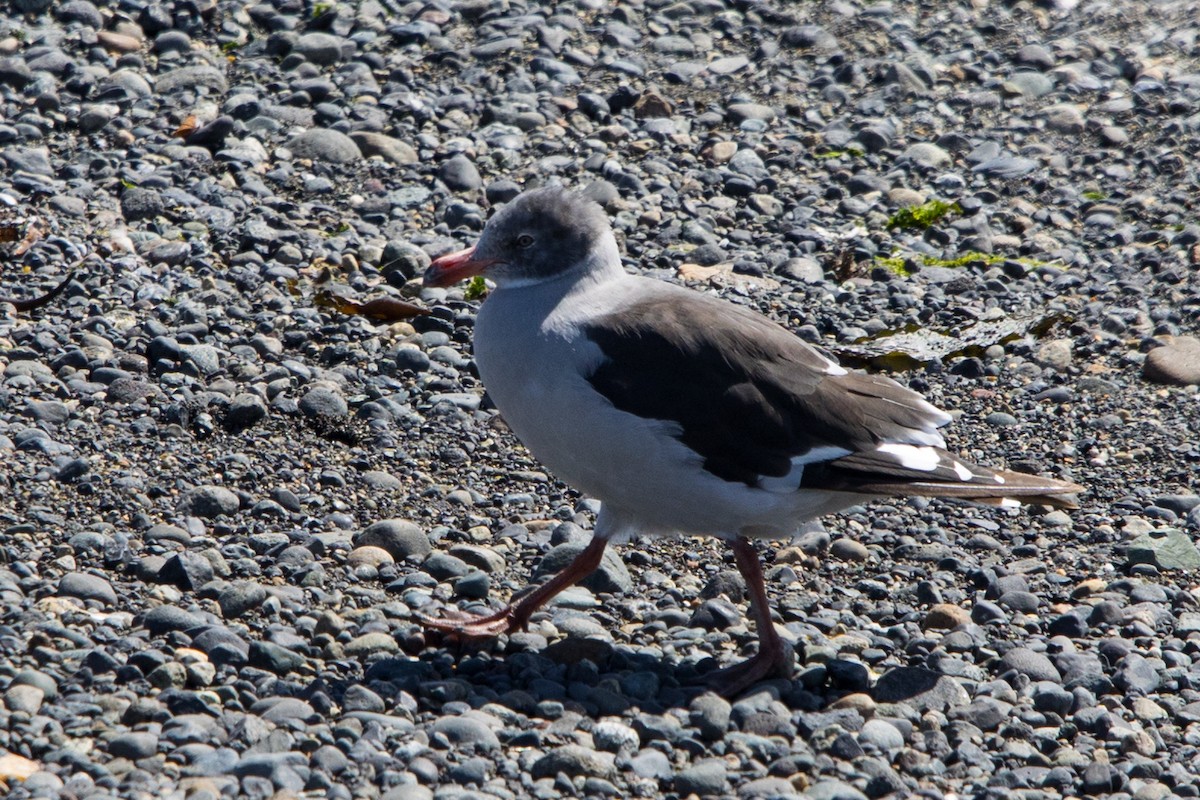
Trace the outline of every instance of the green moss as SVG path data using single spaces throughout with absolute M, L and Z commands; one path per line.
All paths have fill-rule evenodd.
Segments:
M 866 153 L 860 148 L 850 146 L 843 149 L 833 149 L 813 154 L 815 159 L 830 159 L 839 158 L 843 156 L 861 157 Z
M 989 254 L 972 251 L 955 258 L 947 259 L 926 255 L 915 255 L 907 257 L 897 255 L 887 256 L 876 256 L 875 261 L 876 265 L 886 268 L 898 275 L 908 277 L 916 272 L 908 266 L 914 261 L 925 267 L 959 268 L 976 263 L 991 265 L 1009 260 L 1018 262 L 1030 268 L 1036 268 L 1047 265 L 1048 262 L 1026 257 L 1014 257 L 998 254 Z
M 926 229 L 942 218 L 952 213 L 961 213 L 963 208 L 956 202 L 948 202 L 940 200 L 932 200 L 920 205 L 899 209 L 888 219 L 887 229 L 902 228 L 913 228 Z
M 1082 191 L 1081 196 L 1090 201 L 1101 201 L 1107 199 L 1107 195 L 1103 192 L 1092 190 Z
M 889 257 L 877 256 L 875 260 L 877 265 L 881 266 L 889 270 L 898 275 L 907 277 L 912 274 L 905 258 L 896 256 Z
M 952 259 L 941 259 L 930 256 L 925 256 L 921 259 L 926 266 L 937 266 L 949 268 L 958 268 L 973 263 L 982 263 L 990 265 L 1006 260 L 1005 256 L 975 252 L 970 252 L 962 256 Z
M 481 299 L 487 296 L 488 291 L 485 280 L 482 276 L 475 276 L 469 282 L 464 292 L 464 299 L 472 301 Z

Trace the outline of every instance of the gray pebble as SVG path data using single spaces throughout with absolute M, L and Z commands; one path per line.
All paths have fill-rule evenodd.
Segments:
M 494 751 L 500 747 L 500 742 L 494 731 L 480 720 L 470 717 L 461 717 L 449 716 L 438 719 L 434 724 L 432 730 L 436 733 L 442 735 L 453 744 L 460 747 L 474 748 L 481 751 Z
M 127 221 L 135 221 L 157 217 L 164 211 L 164 203 L 159 193 L 155 190 L 133 187 L 126 190 L 121 196 L 121 211 Z
M 470 567 L 460 559 L 442 551 L 434 551 L 427 557 L 422 565 L 423 570 L 439 580 L 448 580 L 466 575 Z
M 842 781 L 834 779 L 824 779 L 816 782 L 805 791 L 804 796 L 813 800 L 866 800 L 867 796 L 863 792 L 851 785 Z
M 563 745 L 548 752 L 533 763 L 531 773 L 534 778 L 552 777 L 562 773 L 569 777 L 586 776 L 607 777 L 615 774 L 614 757 L 611 753 L 600 752 L 580 745 Z
M 306 416 L 313 417 L 323 416 L 328 417 L 345 417 L 348 413 L 348 405 L 344 397 L 338 392 L 331 388 L 318 386 L 311 389 L 302 396 L 298 404 L 299 408 Z
M 905 742 L 903 734 L 893 725 L 883 720 L 874 719 L 866 721 L 858 735 L 859 742 L 864 745 L 870 745 L 886 752 L 896 750 L 904 746 Z
M 925 142 L 910 145 L 901 155 L 901 160 L 910 162 L 919 166 L 929 168 L 943 168 L 950 165 L 952 160 L 950 154 L 936 144 Z
M 186 491 L 181 495 L 177 507 L 178 513 L 208 519 L 236 514 L 240 507 L 240 499 L 235 493 L 224 487 L 208 485 L 193 488 Z
M 197 627 L 202 623 L 201 619 L 197 616 L 175 606 L 163 605 L 152 609 L 145 614 L 142 623 L 151 634 L 158 635 L 171 631 L 181 631 Z
M 1002 668 L 1015 671 L 1026 676 L 1035 681 L 1061 681 L 1062 677 L 1051 661 L 1046 655 L 1024 647 L 1016 647 L 1009 650 L 1002 656 L 1000 661 Z
M 726 764 L 722 759 L 713 759 L 703 760 L 678 772 L 674 777 L 673 788 L 681 795 L 695 794 L 703 797 L 724 795 L 728 792 L 728 782 Z
M 180 552 L 168 558 L 156 576 L 159 582 L 172 584 L 184 590 L 196 590 L 212 581 L 215 576 L 212 563 L 202 555 L 190 552 Z
M 696 727 L 703 738 L 710 740 L 716 740 L 722 738 L 728 730 L 732 707 L 728 701 L 719 695 L 712 692 L 706 692 L 692 701 L 689 710 L 689 716 L 691 724 Z
M 194 345 L 180 345 L 181 359 L 191 363 L 204 375 L 214 375 L 222 369 L 223 354 L 214 346 L 203 344 Z
M 60 595 L 95 601 L 107 606 L 115 605 L 118 599 L 116 592 L 108 580 L 97 575 L 77 572 L 64 575 L 59 582 L 58 591 Z
M 3 693 L 3 705 L 10 712 L 31 716 L 37 714 L 41 709 L 46 696 L 42 689 L 28 684 L 13 684 Z
M 862 562 L 870 559 L 870 550 L 864 545 L 856 540 L 842 537 L 833 541 L 829 551 L 831 556 L 840 560 L 854 562 Z
M 134 761 L 151 757 L 157 753 L 158 749 L 159 739 L 156 734 L 148 732 L 130 732 L 115 737 L 108 742 L 108 751 L 113 757 L 122 758 L 127 758 Z
M 267 590 L 260 584 L 249 581 L 238 581 L 231 584 L 220 592 L 217 599 L 222 615 L 227 619 L 233 619 L 244 615 L 256 609 L 264 603 L 267 598 Z
M 58 683 L 52 676 L 40 670 L 29 668 L 18 671 L 11 679 L 10 686 L 29 686 L 36 687 L 46 699 L 55 699 L 58 695 Z
M 880 677 L 873 690 L 873 698 L 879 703 L 903 703 L 922 711 L 932 709 L 940 710 L 969 704 L 969 697 L 961 685 L 952 678 L 920 667 L 903 667 L 890 670 Z
M 474 191 L 483 188 L 483 182 L 479 172 L 474 163 L 464 155 L 459 154 L 452 157 L 443 163 L 439 172 L 440 179 L 453 191 Z
M 288 141 L 287 146 L 296 157 L 338 164 L 347 163 L 360 159 L 362 154 L 354 140 L 337 130 L 318 128 L 314 128 L 301 133 Z
M 247 660 L 250 666 L 281 675 L 300 670 L 306 662 L 304 655 L 282 646 L 268 641 L 253 641 L 248 644 Z
M 1012 157 L 1002 156 L 978 163 L 973 167 L 973 171 L 988 176 L 1006 179 L 1014 179 L 1023 177 L 1038 168 L 1038 162 L 1024 157 Z
M 420 159 L 417 151 L 410 145 L 398 139 L 370 131 L 356 131 L 350 134 L 351 141 L 357 146 L 363 157 L 379 156 L 386 161 L 398 165 L 414 164 Z
M 432 545 L 427 535 L 416 523 L 401 519 L 389 519 L 376 522 L 366 528 L 354 538 L 354 546 L 373 546 L 382 548 L 392 555 L 396 561 L 402 561 L 410 556 L 426 556 L 432 552 Z
M 636 751 L 640 743 L 640 737 L 630 726 L 611 720 L 604 720 L 595 724 L 592 729 L 592 736 L 597 748 L 601 750 L 615 753 L 623 751 L 630 752 Z
M 187 66 L 172 70 L 158 76 L 155 81 L 154 88 L 159 93 L 170 94 L 178 91 L 193 90 L 199 87 L 207 88 L 222 94 L 228 91 L 227 81 L 223 72 L 214 67 L 203 65 L 197 66 Z
M 1180 386 L 1200 384 L 1200 339 L 1193 337 L 1177 337 L 1163 346 L 1150 351 L 1143 363 L 1142 375 L 1145 379 L 1157 383 Z
M 298 37 L 294 45 L 294 51 L 315 64 L 326 66 L 333 64 L 339 61 L 342 55 L 343 41 L 340 37 L 325 33 L 317 32 L 303 34 Z
M 238 431 L 251 427 L 266 418 L 268 413 L 266 403 L 258 395 L 251 393 L 240 393 L 233 398 L 226 410 L 225 423 L 228 428 Z
M 671 763 L 667 756 L 658 749 L 647 748 L 642 750 L 630 760 L 630 768 L 638 777 L 646 779 L 663 779 L 668 778 L 674 774 Z
M 471 570 L 454 582 L 454 590 L 456 595 L 467 598 L 482 599 L 489 596 L 491 588 L 491 581 L 486 573 L 479 570 Z
M 777 116 L 775 110 L 768 105 L 747 102 L 731 104 L 727 109 L 727 117 L 735 124 L 739 124 L 747 120 L 756 120 L 767 122 L 774 120 Z

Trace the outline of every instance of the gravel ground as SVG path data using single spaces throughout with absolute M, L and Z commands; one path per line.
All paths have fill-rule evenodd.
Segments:
M 784 797 L 1200 797 L 1199 485 L 1200 281 L 1200 30 L 1195 3 L 1087 0 L 805 3 L 739 0 L 304 2 L 9 0 L 0 15 L 0 296 L 0 373 L 0 785 L 10 798 L 329 798 Z M 540 470 L 489 407 L 469 359 L 475 299 L 413 282 L 432 257 L 474 241 L 492 207 L 547 179 L 581 188 L 610 211 L 630 267 L 744 301 L 854 363 L 910 368 L 898 376 L 957 414 L 951 444 L 978 461 L 1061 476 L 1089 486 L 1078 511 L 1007 511 L 915 500 L 852 509 L 764 547 L 773 604 L 802 658 L 795 675 L 729 701 L 695 687 L 697 676 L 755 645 L 732 560 L 713 541 L 636 540 L 519 633 L 482 652 L 460 653 L 422 634 L 417 611 L 495 604 L 570 557 L 587 537 L 596 506 Z M 404 297 L 433 311 L 410 319 L 375 320 L 327 294 L 352 302 Z M 923 229 L 897 214 L 932 200 L 958 204 Z M 38 309 L 25 306 L 70 276 L 61 294 Z

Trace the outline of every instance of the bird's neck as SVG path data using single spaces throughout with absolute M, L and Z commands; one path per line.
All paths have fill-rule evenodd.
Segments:
M 581 320 L 602 312 L 623 293 L 613 287 L 631 277 L 623 270 L 615 243 L 609 236 L 611 247 L 594 248 L 589 255 L 556 276 L 535 281 L 514 282 L 510 281 L 499 282 L 480 310 L 476 329 L 477 339 L 481 337 L 480 326 L 487 330 L 494 325 L 515 326 L 569 338 Z

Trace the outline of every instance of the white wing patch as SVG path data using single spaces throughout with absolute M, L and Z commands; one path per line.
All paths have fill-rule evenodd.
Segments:
M 758 479 L 757 484 L 758 488 L 771 492 L 784 493 L 794 492 L 798 489 L 803 478 L 804 467 L 809 464 L 831 461 L 849 454 L 853 451 L 839 447 L 827 445 L 813 448 L 791 459 L 792 469 L 785 475 L 777 477 L 763 476 Z
M 880 452 L 893 456 L 902 468 L 932 473 L 941 468 L 950 467 L 961 482 L 973 482 L 976 478 L 975 473 L 967 466 L 956 459 L 945 459 L 943 453 L 933 447 L 908 444 L 888 443 L 875 448 Z
M 937 469 L 941 461 L 940 454 L 932 447 L 907 444 L 887 443 L 876 447 L 878 451 L 893 456 L 902 467 L 918 471 L 931 472 Z

